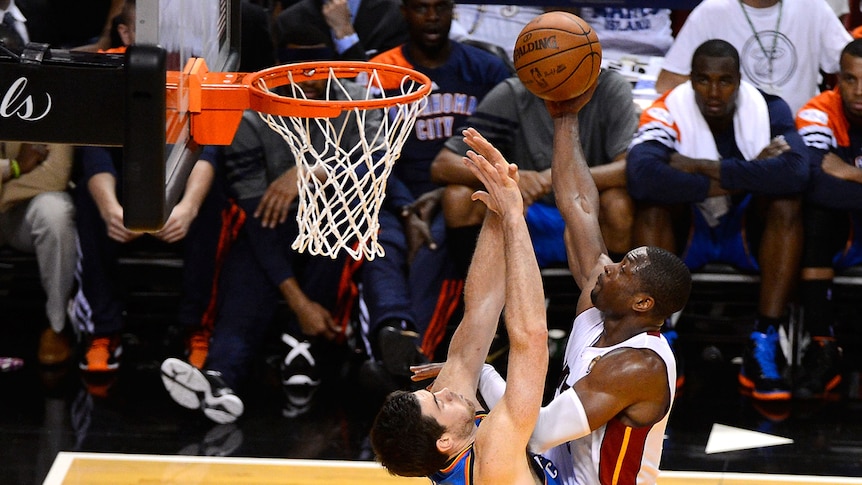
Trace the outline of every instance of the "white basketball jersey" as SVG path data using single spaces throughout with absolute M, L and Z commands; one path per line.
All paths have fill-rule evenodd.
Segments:
M 620 485 L 636 485 L 655 484 L 658 474 L 665 430 L 669 415 L 669 410 L 662 420 L 650 427 L 632 428 L 625 425 L 615 418 L 585 437 L 562 444 L 544 454 L 556 465 L 563 483 L 570 485 L 593 485 L 601 483 L 614 483 Z M 642 333 L 614 346 L 598 348 L 594 346 L 604 330 L 603 314 L 595 308 L 590 308 L 576 317 L 564 356 L 563 380 L 555 395 L 573 386 L 576 381 L 587 375 L 592 363 L 612 350 L 625 347 L 650 349 L 657 353 L 666 363 L 671 404 L 675 393 L 676 370 L 675 359 L 668 343 L 659 332 Z

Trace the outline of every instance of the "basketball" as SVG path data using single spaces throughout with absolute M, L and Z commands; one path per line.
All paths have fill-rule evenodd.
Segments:
M 517 38 L 513 54 L 513 60 L 518 76 L 526 88 L 541 98 L 553 101 L 561 101 L 573 98 L 585 92 L 597 79 L 601 63 L 602 52 L 598 37 L 589 24 L 575 14 L 559 11 L 551 11 L 538 16 L 526 25 Z

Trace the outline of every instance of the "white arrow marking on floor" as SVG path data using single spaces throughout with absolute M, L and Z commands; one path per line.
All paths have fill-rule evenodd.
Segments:
M 705 453 L 709 454 L 748 449 L 780 445 L 793 443 L 792 439 L 767 434 L 714 423 L 706 446 Z

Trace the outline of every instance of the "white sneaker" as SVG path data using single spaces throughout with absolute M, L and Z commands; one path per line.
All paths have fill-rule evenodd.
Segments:
M 182 406 L 191 409 L 201 409 L 206 417 L 219 424 L 232 423 L 244 413 L 244 406 L 241 400 L 223 380 L 219 372 L 210 370 L 203 372 L 187 362 L 174 358 L 168 358 L 161 365 L 162 380 L 165 387 L 172 399 Z

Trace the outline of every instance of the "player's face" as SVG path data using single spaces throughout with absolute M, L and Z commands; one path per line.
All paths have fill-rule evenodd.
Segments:
M 476 410 L 472 401 L 461 395 L 445 388 L 433 393 L 426 390 L 421 390 L 414 393 L 419 401 L 423 415 L 430 416 L 436 419 L 439 424 L 445 427 L 447 431 L 459 437 L 466 436 L 473 430 Z
M 838 77 L 838 85 L 846 115 L 851 121 L 858 122 L 862 121 L 862 57 L 856 57 L 845 53 L 841 58 L 840 67 L 840 71 Z
M 451 26 L 454 4 L 453 0 L 409 0 L 401 7 L 408 25 L 411 40 L 418 45 L 426 49 L 441 48 L 448 44 L 448 37 Z
M 631 297 L 639 288 L 639 281 L 637 275 L 638 270 L 648 263 L 648 258 L 645 246 L 631 251 L 618 263 L 606 265 L 603 272 L 599 275 L 596 283 L 591 293 L 591 299 L 596 308 L 607 314 L 615 315 L 625 312 L 630 306 Z
M 693 61 L 691 72 L 691 81 L 697 106 L 707 121 L 731 118 L 734 112 L 740 81 L 740 72 L 733 59 L 728 57 L 718 57 L 700 56 Z

